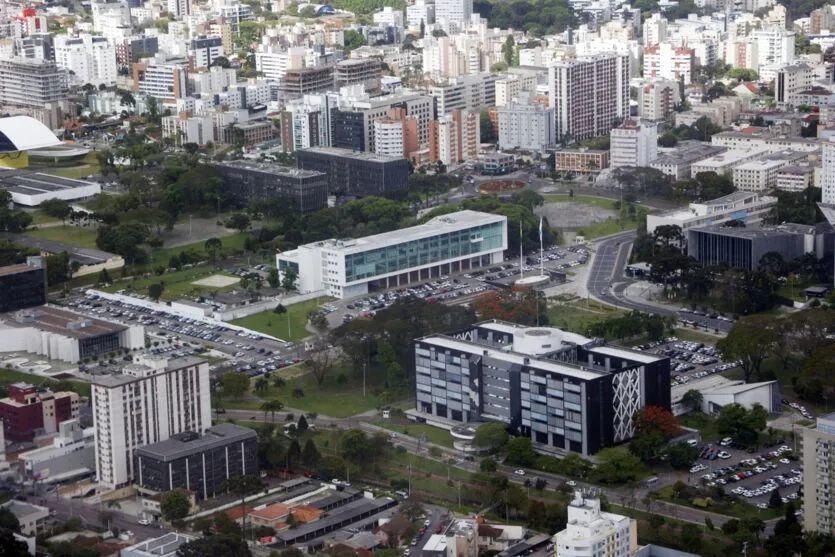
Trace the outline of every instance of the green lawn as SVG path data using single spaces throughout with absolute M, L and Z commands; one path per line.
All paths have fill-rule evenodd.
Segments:
M 633 230 L 637 228 L 637 221 L 629 221 L 631 220 L 622 221 L 616 218 L 610 218 L 577 228 L 577 234 L 582 235 L 588 240 L 617 233 L 626 230 Z
M 345 418 L 382 406 L 383 399 L 369 389 L 363 398 L 361 381 L 348 379 L 344 382 L 338 381 L 339 373 L 335 370 L 320 389 L 313 375 L 306 373 L 287 379 L 285 387 L 279 391 L 271 386 L 267 391 L 255 394 L 257 400 L 223 400 L 223 407 L 259 410 L 263 400 L 278 400 L 286 406 L 306 412 L 312 412 L 338 418 Z M 296 389 L 301 389 L 303 396 L 299 398 L 292 395 Z M 290 369 L 291 374 L 303 368 L 298 366 Z
M 37 226 L 46 223 L 57 222 L 60 220 L 47 214 L 43 211 L 39 209 L 35 209 L 37 210 L 27 212 L 32 216 L 32 225 Z
M 231 323 L 270 335 L 289 341 L 295 341 L 311 336 L 306 327 L 308 313 L 320 306 L 316 299 L 287 306 L 287 313 L 280 315 L 271 310 L 262 312 L 232 321 Z M 324 303 L 325 297 L 318 301 Z
M 383 420 L 372 422 L 377 426 L 385 428 L 395 432 L 417 438 L 425 435 L 428 442 L 452 448 L 453 446 L 453 438 L 450 433 L 446 430 L 425 424 L 417 424 L 412 422 L 404 423 L 395 423 L 390 421 Z
M 97 231 L 93 229 L 67 225 L 29 230 L 25 231 L 25 235 L 36 238 L 62 242 L 73 246 L 85 248 L 95 248 Z
M 678 418 L 682 426 L 699 430 L 703 440 L 708 441 L 713 441 L 722 438 L 716 427 L 716 424 L 714 419 L 700 412 L 693 412 Z
M 592 301 L 576 300 L 565 304 L 549 305 L 548 313 L 551 326 L 581 334 L 585 334 L 589 327 L 595 323 L 609 318 L 622 316 L 624 312 Z
M 153 263 L 151 266 L 161 264 L 166 265 L 172 255 L 185 251 L 191 250 L 195 250 L 205 255 L 205 240 L 175 247 L 164 248 L 153 250 L 151 254 Z M 235 234 L 224 236 L 218 236 L 222 243 L 222 253 L 218 259 L 232 255 L 237 252 L 242 252 L 245 240 L 250 234 L 248 233 L 235 233 Z
M 208 294 L 213 291 L 222 291 L 234 289 L 236 285 L 222 288 L 195 285 L 194 282 L 211 275 L 218 274 L 226 276 L 228 273 L 218 271 L 209 265 L 205 265 L 175 272 L 152 276 L 131 281 L 119 281 L 112 284 L 108 287 L 101 287 L 101 290 L 112 293 L 123 289 L 127 289 L 142 294 L 147 294 L 149 285 L 164 282 L 164 289 L 161 300 L 176 300 L 188 295 Z
M 544 196 L 546 203 L 571 201 L 582 204 L 589 205 L 611 210 L 615 210 L 614 204 L 614 200 L 607 198 L 591 196 L 578 196 L 570 197 L 566 194 L 562 195 L 548 195 Z
M 46 382 L 52 381 L 44 377 L 16 371 L 4 368 L 0 368 L 0 384 L 5 385 L 16 382 L 24 382 L 39 386 Z M 74 380 L 69 381 L 72 385 L 72 390 L 83 396 L 89 397 L 91 389 L 90 384 L 82 381 Z M 61 381 L 59 378 L 53 381 Z

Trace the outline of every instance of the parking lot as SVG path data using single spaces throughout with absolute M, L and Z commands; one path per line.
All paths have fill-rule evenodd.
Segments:
M 676 337 L 671 337 L 663 341 L 653 342 L 643 345 L 633 346 L 632 349 L 670 357 L 671 361 L 671 373 L 672 385 L 685 384 L 693 379 L 697 379 L 732 369 L 738 366 L 736 362 L 722 362 L 715 347 L 698 342 L 681 340 Z
M 159 310 L 154 310 L 125 302 L 108 300 L 91 295 L 62 301 L 64 305 L 80 313 L 126 324 L 138 324 L 144 326 L 151 342 L 159 344 L 149 350 L 152 354 L 173 356 L 198 355 L 206 352 L 206 345 L 211 343 L 215 349 L 226 354 L 230 358 L 228 365 L 252 376 L 276 370 L 299 361 L 303 356 L 300 345 L 275 341 L 258 334 L 241 331 L 219 324 L 214 324 Z M 115 360 L 87 365 L 81 371 L 93 374 L 111 373 L 120 367 L 122 362 Z
M 701 445 L 699 459 L 690 470 L 691 475 L 697 475 L 699 481 L 708 487 L 722 487 L 726 492 L 736 495 L 748 503 L 762 509 L 767 508 L 773 491 L 778 491 L 783 504 L 800 499 L 800 493 L 802 485 L 802 465 L 789 446 L 780 440 L 760 452 L 751 451 L 732 446 L 732 440 L 725 439 L 718 444 Z

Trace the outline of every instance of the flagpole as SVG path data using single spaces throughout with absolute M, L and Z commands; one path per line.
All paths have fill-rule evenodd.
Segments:
M 545 249 L 544 245 L 542 241 L 542 214 L 539 217 L 539 274 L 545 277 Z
M 523 246 L 522 223 L 521 219 L 519 224 L 520 230 L 520 280 L 524 278 L 524 265 Z

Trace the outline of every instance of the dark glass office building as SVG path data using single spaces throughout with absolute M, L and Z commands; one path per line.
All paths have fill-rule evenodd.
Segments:
M 40 257 L 28 257 L 26 263 L 0 267 L 0 293 L 0 313 L 14 311 L 46 304 L 47 298 L 46 268 L 44 259 Z
M 366 150 L 365 125 L 365 112 L 333 109 L 331 112 L 332 138 L 331 142 L 333 147 L 361 152 Z
M 285 200 L 288 206 L 297 212 L 304 213 L 314 212 L 327 207 L 328 187 L 328 177 L 325 173 L 281 166 L 276 164 L 246 161 L 231 161 L 215 166 L 223 178 L 224 188 L 244 206 L 252 200 Z
M 398 195 L 407 191 L 408 187 L 409 163 L 407 159 L 330 147 L 313 147 L 297 151 L 297 163 L 299 168 L 327 173 L 330 193 L 336 195 L 343 195 L 359 197 L 370 196 L 387 196 Z
M 257 450 L 257 435 L 254 430 L 223 422 L 207 430 L 202 436 L 195 432 L 178 434 L 165 441 L 141 447 L 135 450 L 134 462 L 135 477 L 138 487 L 155 492 L 164 492 L 176 489 L 183 489 L 195 492 L 198 499 L 207 499 L 225 492 L 224 485 L 230 478 L 258 473 Z
M 445 335 L 435 335 L 415 340 L 416 408 L 423 414 L 463 423 L 490 421 L 500 422 L 518 434 L 530 437 L 536 447 L 546 451 L 568 451 L 591 455 L 605 448 L 629 441 L 635 434 L 634 414 L 648 404 L 670 409 L 670 358 L 608 346 L 597 340 L 547 327 L 528 327 L 506 322 L 488 321 Z

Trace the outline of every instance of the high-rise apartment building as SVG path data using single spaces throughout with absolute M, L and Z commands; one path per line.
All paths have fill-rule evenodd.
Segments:
M 408 116 L 403 108 L 394 108 L 390 110 L 388 118 L 376 120 L 374 124 L 375 130 L 375 153 L 384 155 L 410 158 L 411 154 L 419 150 L 418 120 L 413 116 Z
M 568 517 L 566 529 L 557 533 L 552 538 L 556 554 L 562 557 L 630 557 L 638 550 L 637 534 L 637 524 L 635 520 L 625 516 L 601 511 L 600 499 L 593 495 L 578 490 L 567 508 Z
M 449 80 L 446 84 L 427 88 L 427 93 L 436 99 L 437 114 L 441 115 L 457 109 L 462 109 L 478 111 L 484 110 L 496 104 L 496 82 L 499 78 L 499 74 L 483 73 L 465 75 L 453 80 Z
M 758 67 L 771 66 L 773 67 L 781 66 L 793 63 L 795 59 L 795 32 L 782 29 L 776 26 L 754 31 L 751 36 L 757 44 Z
M 209 37 L 204 36 L 193 39 L 191 42 L 189 54 L 193 59 L 193 67 L 198 68 L 210 67 L 216 58 L 224 55 L 224 50 L 221 37 L 217 36 Z
M 666 42 L 644 48 L 643 76 L 651 78 L 662 78 L 677 81 L 683 81 L 686 85 L 691 83 L 695 66 L 695 53 L 693 49 L 684 47 L 678 47 Z
M 555 130 L 557 141 L 566 138 L 580 140 L 599 136 L 608 133 L 614 126 L 617 120 L 629 116 L 629 60 L 627 56 L 615 54 L 603 54 L 590 57 L 559 61 L 549 68 L 549 91 L 551 107 L 555 109 Z
M 211 426 L 210 379 L 207 361 L 190 357 L 174 359 L 139 357 L 131 364 L 126 365 L 121 374 L 95 377 L 92 383 L 91 394 L 94 426 L 96 430 L 96 472 L 98 481 L 102 484 L 114 488 L 126 485 L 135 477 L 134 450 L 139 447 L 169 439 L 173 435 L 189 431 L 202 434 Z
M 613 169 L 627 167 L 648 167 L 650 163 L 658 157 L 657 128 L 656 124 L 647 121 L 627 119 L 620 126 L 612 130 L 610 136 L 610 167 Z
M 54 61 L 18 58 L 0 60 L 0 104 L 10 106 L 43 108 L 47 103 L 65 100 L 68 95 L 68 76 L 66 70 L 58 68 Z
M 515 98 L 509 105 L 498 107 L 499 149 L 510 149 L 517 148 L 527 150 L 539 151 L 543 150 L 548 146 L 556 143 L 555 130 L 554 109 L 532 102 L 530 93 Z
M 676 105 L 680 102 L 680 86 L 677 81 L 658 78 L 645 83 L 638 88 L 638 113 L 641 118 L 654 121 L 671 119 Z
M 186 16 L 191 15 L 192 11 L 191 0 L 167 0 L 168 13 L 172 15 L 179 20 Z
M 55 62 L 59 68 L 66 69 L 70 74 L 70 78 L 75 85 L 91 84 L 98 87 L 103 84 L 107 86 L 115 84 L 118 70 L 116 56 L 116 47 L 108 38 L 84 34 L 77 37 L 72 37 L 64 35 L 55 35 L 54 42 Z
M 465 110 L 455 110 L 451 113 L 441 116 L 435 121 L 430 122 L 429 130 L 429 159 L 433 162 L 440 162 L 446 165 L 454 165 L 467 160 L 472 160 L 477 157 L 480 140 L 479 113 Z
M 775 86 L 774 85 L 775 101 L 779 109 L 785 109 L 797 104 L 795 97 L 802 92 L 810 89 L 815 78 L 815 70 L 807 64 L 803 63 L 796 64 L 785 66 L 777 70 Z
M 822 172 L 821 177 L 822 199 L 823 204 L 835 206 L 835 139 L 829 137 L 829 141 L 822 142 Z
M 436 0 L 435 5 L 435 17 L 436 21 L 446 28 L 451 28 L 460 29 L 462 25 L 470 20 L 473 12 L 473 0 Z
M 835 491 L 835 412 L 819 417 L 815 428 L 803 428 L 803 508 L 804 528 L 808 531 L 815 531 L 825 534 L 834 534 L 835 514 L 832 498 Z
M 659 44 L 663 42 L 667 39 L 667 19 L 661 13 L 654 13 L 643 23 L 643 42 L 644 46 L 651 46 Z
M 148 63 L 135 63 L 133 67 L 133 79 L 134 89 L 153 97 L 161 101 L 173 101 L 188 96 L 188 61 L 179 59 L 170 61 L 152 61 Z
M 427 30 L 435 21 L 435 4 L 425 0 L 416 0 L 414 4 L 408 5 L 406 9 L 406 20 L 407 24 L 410 29 L 419 29 L 422 21 Z

